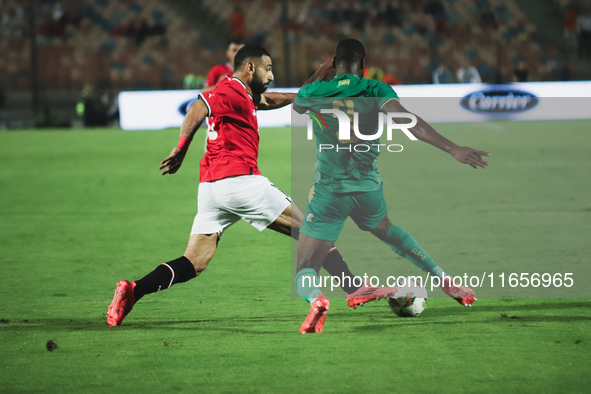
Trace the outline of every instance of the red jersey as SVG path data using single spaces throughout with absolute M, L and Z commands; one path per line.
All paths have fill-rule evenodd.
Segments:
M 230 63 L 226 63 L 224 64 L 219 64 L 211 68 L 206 77 L 206 80 L 204 86 L 207 87 L 211 87 L 215 86 L 222 77 L 228 76 L 232 77 L 234 70 Z
M 200 163 L 200 182 L 209 182 L 232 176 L 243 175 L 261 175 L 257 163 L 259 143 L 258 121 L 256 115 L 256 107 L 252 97 L 247 93 L 245 85 L 238 78 L 225 78 L 214 89 L 199 96 L 208 107 L 207 128 L 207 150 Z

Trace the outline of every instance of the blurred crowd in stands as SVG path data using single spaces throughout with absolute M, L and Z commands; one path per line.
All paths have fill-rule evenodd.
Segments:
M 591 60 L 591 5 L 589 1 L 585 2 L 577 1 L 561 1 L 565 11 L 564 30 L 565 39 L 576 42 L 578 49 L 578 55 L 580 60 Z
M 290 0 L 287 16 L 282 13 L 282 2 L 277 0 L 161 0 L 37 0 L 35 9 L 39 78 L 42 89 L 80 89 L 86 81 L 105 90 L 142 89 L 179 89 L 187 75 L 195 77 L 185 87 L 198 88 L 210 67 L 225 61 L 226 46 L 212 43 L 200 27 L 172 10 L 175 3 L 207 9 L 223 26 L 218 33 L 242 37 L 244 41 L 262 44 L 269 50 L 274 59 L 277 86 L 300 85 L 333 50 L 337 41 L 348 36 L 360 39 L 369 50 L 367 76 L 390 83 L 453 83 L 564 80 L 578 78 L 562 48 L 542 33 L 544 27 L 534 25 L 512 0 Z M 30 24 L 32 11 L 27 2 L 19 0 L 0 0 L 0 78 L 6 90 L 29 89 L 31 84 Z M 575 40 L 581 60 L 591 59 L 591 17 L 589 0 L 553 0 L 563 11 L 564 39 Z M 286 76 L 283 61 L 290 58 L 290 77 Z

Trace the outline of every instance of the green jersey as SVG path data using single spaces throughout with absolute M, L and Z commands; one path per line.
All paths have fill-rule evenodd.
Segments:
M 329 81 L 317 81 L 300 89 L 295 100 L 295 105 L 298 110 L 309 110 L 317 148 L 316 172 L 314 182 L 322 185 L 335 193 L 347 193 L 377 190 L 381 184 L 381 178 L 377 170 L 377 157 L 380 151 L 379 139 L 369 137 L 376 134 L 378 127 L 382 127 L 380 114 L 382 106 L 392 99 L 399 99 L 396 93 L 388 84 L 350 74 L 341 74 Z M 346 114 L 348 120 L 348 138 L 341 139 L 340 127 Z M 364 136 L 363 140 L 358 138 L 355 131 Z M 333 112 L 322 112 L 327 110 Z

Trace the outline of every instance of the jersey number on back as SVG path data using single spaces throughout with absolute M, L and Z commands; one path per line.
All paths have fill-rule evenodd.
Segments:
M 206 118 L 207 134 L 207 136 L 209 140 L 213 140 L 217 139 L 218 135 L 218 132 L 214 130 L 215 124 L 214 122 L 210 121 L 210 118 Z
M 355 110 L 354 109 L 354 104 L 353 100 L 335 100 L 333 103 L 333 109 L 338 110 L 342 112 L 346 112 L 346 113 L 350 120 L 351 134 L 352 138 L 344 140 L 338 139 L 339 143 L 347 144 L 352 143 L 359 141 L 359 140 L 355 135 L 353 131 L 353 126 Z M 339 137 L 339 132 L 337 129 L 337 140 Z M 333 117 L 337 118 L 336 117 L 333 113 Z

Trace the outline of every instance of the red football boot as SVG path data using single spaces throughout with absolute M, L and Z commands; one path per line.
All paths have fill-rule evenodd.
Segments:
M 311 302 L 311 308 L 309 313 L 307 317 L 301 326 L 300 333 L 304 334 L 309 333 L 321 333 L 323 329 L 323 324 L 325 320 L 327 312 L 330 306 L 329 300 L 321 293 Z
M 393 287 L 376 287 L 364 285 L 357 290 L 353 294 L 348 295 L 347 300 L 347 305 L 355 309 L 360 306 L 368 302 L 380 299 L 389 298 L 398 292 L 398 289 Z
M 117 284 L 114 297 L 108 309 L 107 316 L 107 323 L 109 327 L 120 326 L 123 320 L 132 309 L 135 303 L 134 291 L 133 291 L 136 285 L 135 282 L 130 282 L 126 280 L 120 280 Z
M 460 304 L 464 306 L 471 307 L 476 300 L 474 291 L 469 287 L 462 285 L 456 287 L 453 283 L 450 277 L 446 277 L 442 279 L 442 283 L 441 287 L 444 292 L 449 296 L 453 298 Z

